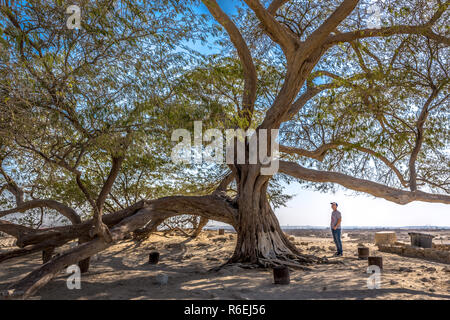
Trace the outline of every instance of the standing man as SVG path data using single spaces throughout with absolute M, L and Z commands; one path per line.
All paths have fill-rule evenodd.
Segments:
M 342 256 L 343 254 L 342 244 L 341 239 L 341 220 L 342 220 L 340 211 L 337 210 L 338 205 L 336 202 L 332 202 L 331 207 L 333 211 L 331 215 L 331 224 L 330 224 L 333 237 L 337 250 L 337 251 L 334 256 Z

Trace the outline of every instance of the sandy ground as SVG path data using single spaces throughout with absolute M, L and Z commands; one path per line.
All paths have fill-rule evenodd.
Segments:
M 317 234 L 325 237 L 318 237 L 310 232 L 312 236 L 295 236 L 294 241 L 303 252 L 328 257 L 332 260 L 340 260 L 342 264 L 313 265 L 311 271 L 291 270 L 291 283 L 287 285 L 274 285 L 271 269 L 243 269 L 237 266 L 229 266 L 215 272 L 210 269 L 222 264 L 232 253 L 236 239 L 236 234 L 226 233 L 224 237 L 217 235 L 217 231 L 205 231 L 196 239 L 191 239 L 178 235 L 164 236 L 158 232 L 144 242 L 123 241 L 94 257 L 89 272 L 81 276 L 81 289 L 68 290 L 66 280 L 69 275 L 63 272 L 37 293 L 36 299 L 438 299 L 450 299 L 450 265 L 379 252 L 374 244 L 349 237 L 349 233 L 343 235 L 344 257 L 332 257 L 335 250 L 331 237 L 324 233 Z M 18 280 L 41 264 L 41 254 L 37 253 L 31 256 L 12 259 L 0 264 L 0 290 L 6 289 L 8 285 Z M 381 287 L 377 289 L 367 289 L 367 260 L 358 260 L 356 255 L 358 243 L 362 243 L 370 247 L 371 255 L 383 256 L 384 269 L 381 275 Z M 153 250 L 158 250 L 161 254 L 160 264 L 148 265 L 148 253 Z M 169 278 L 166 284 L 160 284 L 164 274 Z M 9 250 L 3 246 L 0 250 Z

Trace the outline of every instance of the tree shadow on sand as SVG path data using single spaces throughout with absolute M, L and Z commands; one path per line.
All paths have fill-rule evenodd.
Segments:
M 254 270 L 239 270 L 226 275 L 210 271 L 186 268 L 186 266 L 174 267 L 164 265 L 164 270 L 160 270 L 169 276 L 169 285 L 161 285 L 155 282 L 155 276 L 129 275 L 132 277 L 102 282 L 89 280 L 82 282 L 82 290 L 66 290 L 65 278 L 56 279 L 38 293 L 42 299 L 171 299 L 175 298 L 186 299 L 229 299 L 234 300 L 257 299 L 280 299 L 293 300 L 316 299 L 390 299 L 394 296 L 398 299 L 410 299 L 419 297 L 425 299 L 450 299 L 450 294 L 442 294 L 429 292 L 421 290 L 404 288 L 390 288 L 368 289 L 363 286 L 359 289 L 354 287 L 348 288 L 347 279 L 329 280 L 314 276 L 309 279 L 303 279 L 299 282 L 292 281 L 290 285 L 283 286 L 273 284 L 270 271 L 266 270 L 267 274 L 260 271 L 254 276 Z M 328 286 L 328 290 L 321 290 L 322 286 Z M 301 276 L 313 275 L 312 271 Z M 183 268 L 184 272 L 180 273 L 180 268 Z M 253 280 L 260 277 L 259 282 Z M 313 285 L 316 289 L 310 289 Z M 148 267 L 143 267 L 148 271 Z M 308 287 L 303 289 L 303 285 Z M 340 287 L 344 289 L 335 289 Z

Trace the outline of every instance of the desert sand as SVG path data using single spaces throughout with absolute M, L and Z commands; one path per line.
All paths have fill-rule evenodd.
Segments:
M 203 231 L 197 239 L 188 238 L 179 234 L 165 235 L 160 232 L 153 234 L 143 242 L 124 240 L 93 257 L 90 270 L 81 276 L 81 289 L 67 289 L 66 281 L 69 275 L 63 272 L 38 292 L 34 299 L 241 299 L 383 299 L 450 299 L 450 266 L 446 264 L 380 252 L 373 243 L 373 231 L 354 233 L 343 230 L 344 257 L 332 257 L 335 251 L 331 236 L 325 231 L 302 231 L 300 236 L 289 236 L 302 252 L 328 258 L 339 263 L 313 265 L 309 271 L 291 269 L 290 275 L 291 281 L 289 285 L 274 285 L 271 269 L 245 269 L 235 265 L 225 267 L 217 271 L 211 270 L 226 261 L 231 256 L 237 236 L 228 232 L 221 236 L 215 231 Z M 41 265 L 41 254 L 37 253 L 29 256 L 12 259 L 0 264 L 0 290 L 6 289 L 10 284 L 22 278 L 27 273 Z M 381 277 L 381 285 L 379 289 L 368 289 L 367 284 L 367 260 L 359 260 L 356 255 L 358 243 L 369 247 L 371 255 L 382 256 L 384 267 Z M 155 249 L 161 253 L 159 265 L 148 265 L 148 253 Z M 4 242 L 0 250 L 12 250 L 11 244 Z

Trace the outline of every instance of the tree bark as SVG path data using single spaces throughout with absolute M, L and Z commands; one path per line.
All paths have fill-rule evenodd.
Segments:
M 244 165 L 239 167 L 238 174 L 238 222 L 236 227 L 237 235 L 237 242 L 234 253 L 229 262 L 232 263 L 246 263 L 258 266 L 269 267 L 283 265 L 295 266 L 301 268 L 300 264 L 306 264 L 320 261 L 320 259 L 310 256 L 305 256 L 301 255 L 295 246 L 286 237 L 280 226 L 278 221 L 269 203 L 267 195 L 267 188 L 270 177 L 260 175 L 260 165 Z
M 418 201 L 439 203 L 450 204 L 450 196 L 443 194 L 435 194 L 418 191 L 407 191 L 390 187 L 379 183 L 364 179 L 356 178 L 352 176 L 336 172 L 316 170 L 303 167 L 297 163 L 286 161 L 279 161 L 279 171 L 289 175 L 303 180 L 316 182 L 335 183 L 339 184 L 349 189 L 370 194 L 378 198 L 383 198 L 389 201 L 404 205 L 413 201 Z
M 53 247 L 46 249 L 42 251 L 42 256 L 43 264 L 44 264 L 51 260 L 53 256 L 55 248 Z
M 107 221 L 116 221 L 111 230 L 112 242 L 107 241 L 102 237 L 97 236 L 82 244 L 63 253 L 29 274 L 6 290 L 0 293 L 0 297 L 7 298 L 28 298 L 47 283 L 59 272 L 69 265 L 79 263 L 93 255 L 107 248 L 136 230 L 147 225 L 150 231 L 164 220 L 172 216 L 184 214 L 200 214 L 207 219 L 211 218 L 235 226 L 237 211 L 234 205 L 226 198 L 215 195 L 207 196 L 181 196 L 167 197 L 149 201 L 142 201 L 128 208 L 104 217 Z M 78 229 L 77 237 L 88 236 L 88 230 L 85 226 L 75 225 L 69 227 L 58 227 L 47 230 L 61 235 L 60 241 L 66 241 L 67 237 L 60 233 L 62 229 L 68 232 L 72 229 Z M 48 243 L 53 243 L 56 239 L 47 239 L 45 246 L 51 247 Z M 23 249 L 14 253 L 21 256 Z M 41 251 L 47 247 L 37 245 Z M 84 234 L 78 233 L 84 229 Z M 92 225 L 88 221 L 87 226 Z
M 209 219 L 202 217 L 200 217 L 200 219 L 199 223 L 196 227 L 194 231 L 191 236 L 192 238 L 196 238 L 201 232 L 205 225 L 208 223 Z

